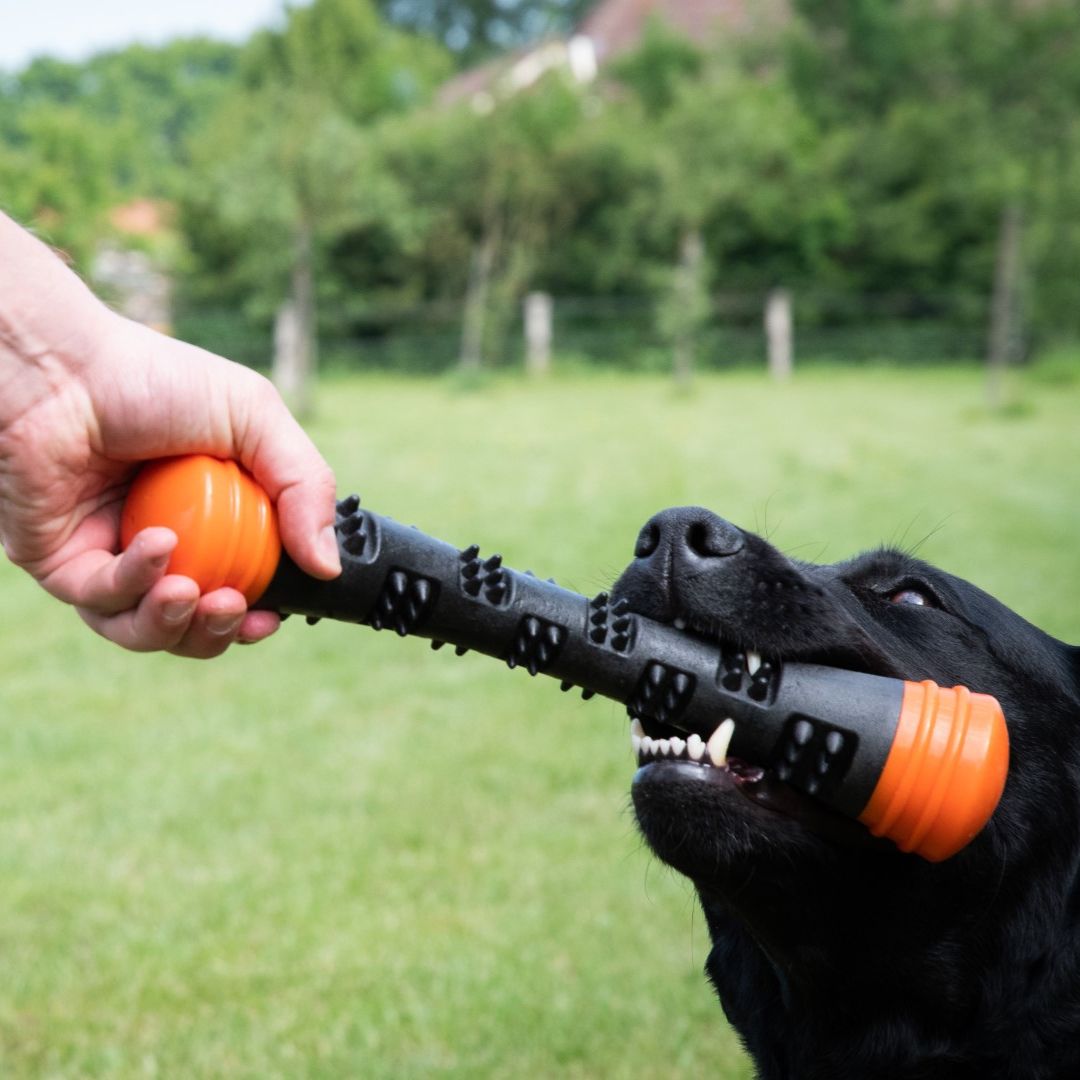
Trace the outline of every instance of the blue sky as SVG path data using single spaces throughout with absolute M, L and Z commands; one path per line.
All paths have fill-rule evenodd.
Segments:
M 105 49 L 136 42 L 157 43 L 174 36 L 200 33 L 236 41 L 256 27 L 274 22 L 282 12 L 282 0 L 0 0 L 0 70 L 15 70 L 37 55 L 46 53 L 76 60 Z

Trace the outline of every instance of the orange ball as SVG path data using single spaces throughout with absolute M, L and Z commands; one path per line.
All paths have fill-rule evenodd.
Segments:
M 280 560 L 281 544 L 275 511 L 267 494 L 251 475 L 236 463 L 202 454 L 164 459 L 145 465 L 136 477 L 127 496 L 121 515 L 121 542 L 125 549 L 140 530 L 154 526 L 164 526 L 176 532 L 179 541 L 170 558 L 167 572 L 193 578 L 203 593 L 227 586 L 240 591 L 250 606 L 266 591 Z

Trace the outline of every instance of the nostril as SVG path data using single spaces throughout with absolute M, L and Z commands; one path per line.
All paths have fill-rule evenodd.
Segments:
M 635 558 L 644 558 L 650 556 L 658 547 L 661 535 L 659 525 L 654 521 L 650 521 L 642 529 L 637 539 L 634 550 Z
M 727 557 L 738 553 L 744 547 L 744 539 L 741 530 L 720 518 L 711 516 L 693 521 L 688 525 L 685 535 L 687 548 L 696 555 L 707 558 Z
M 695 522 L 690 525 L 687 534 L 687 543 L 689 548 L 698 555 L 709 557 L 712 553 L 708 548 L 708 534 L 706 525 L 702 522 Z

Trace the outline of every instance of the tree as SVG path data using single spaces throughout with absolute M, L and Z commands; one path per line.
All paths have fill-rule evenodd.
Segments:
M 316 0 L 310 7 L 291 9 L 283 29 L 256 34 L 241 64 L 247 90 L 230 101 L 198 145 L 196 180 L 184 200 L 183 224 L 191 239 L 206 238 L 198 247 L 219 260 L 217 280 L 222 269 L 264 311 L 272 309 L 291 330 L 290 373 L 283 388 L 298 413 L 310 407 L 310 377 L 316 368 L 318 269 L 341 238 L 371 224 L 397 221 L 400 201 L 396 181 L 376 167 L 367 128 L 376 117 L 409 109 L 446 68 L 435 46 L 405 36 L 382 23 L 367 0 Z
M 107 166 L 100 129 L 71 106 L 40 104 L 20 114 L 15 129 L 17 137 L 0 144 L 0 204 L 15 217 L 37 229 L 51 243 L 65 250 L 78 267 L 88 268 L 97 236 L 103 231 L 102 217 L 108 201 Z
M 170 196 L 180 188 L 191 138 L 235 84 L 234 71 L 238 50 L 233 46 L 197 39 L 176 41 L 155 49 L 138 46 L 100 54 L 78 64 L 42 57 L 0 83 L 0 197 L 7 209 L 40 230 L 45 239 L 65 248 L 85 270 L 96 245 L 110 231 L 106 211 L 132 196 Z
M 418 114 L 405 124 L 384 125 L 381 138 L 387 170 L 405 183 L 411 203 L 423 217 L 423 249 L 417 253 L 440 290 L 464 295 L 461 364 L 466 369 L 481 367 L 501 347 L 509 317 L 543 264 L 547 246 L 572 211 L 573 200 L 560 188 L 558 160 L 584 118 L 581 94 L 558 74 L 552 74 L 529 92 L 501 102 L 491 114 L 479 115 L 467 108 Z
M 23 130 L 27 116 L 54 109 L 65 109 L 91 127 L 101 160 L 98 179 L 115 197 L 174 194 L 187 161 L 189 139 L 236 86 L 237 46 L 197 38 L 177 40 L 158 47 L 136 45 L 99 54 L 79 64 L 46 57 L 37 58 L 0 88 L 0 139 L 27 145 L 35 140 Z
M 636 211 L 643 228 L 664 239 L 668 253 L 668 267 L 657 275 L 659 331 L 672 347 L 676 377 L 682 382 L 689 380 L 695 345 L 711 316 L 710 281 L 722 281 L 727 288 L 752 288 L 763 293 L 769 288 L 802 280 L 821 270 L 827 243 L 845 228 L 846 207 L 821 180 L 825 142 L 817 125 L 806 115 L 781 68 L 749 67 L 736 49 L 705 56 L 656 29 L 645 41 L 642 56 L 630 59 L 621 69 L 638 102 L 638 116 L 623 114 L 622 124 L 651 147 L 655 186 L 643 187 L 644 199 Z
M 896 5 L 882 0 L 798 0 L 809 30 L 789 38 L 786 61 L 801 99 L 821 123 L 845 128 L 834 162 L 834 184 L 842 186 L 854 209 L 850 241 L 835 255 L 862 288 L 913 288 L 928 294 L 989 294 L 1003 248 L 1019 220 L 1025 223 L 1019 259 L 1004 262 L 1029 268 L 1033 310 L 1045 324 L 1075 325 L 1075 298 L 1061 292 L 1058 275 L 1077 260 L 1070 207 L 1078 173 L 1076 117 L 1080 102 L 1080 7 L 1066 0 L 964 0 L 948 5 L 921 0 Z
M 391 114 L 401 114 L 425 102 L 451 69 L 445 50 L 429 40 L 397 30 L 382 20 L 370 0 L 316 0 L 308 6 L 288 8 L 284 28 L 257 32 L 244 50 L 241 68 L 245 83 L 252 91 L 275 86 L 295 87 L 324 98 L 343 116 L 361 125 Z

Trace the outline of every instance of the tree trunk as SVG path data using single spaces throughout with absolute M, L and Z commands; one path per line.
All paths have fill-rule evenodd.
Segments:
M 549 293 L 535 291 L 527 294 L 524 303 L 524 324 L 526 343 L 526 372 L 533 376 L 544 376 L 550 371 L 553 315 L 553 301 Z
M 293 265 L 290 284 L 290 296 L 279 308 L 275 323 L 275 348 L 272 372 L 273 381 L 289 407 L 299 417 L 310 416 L 312 401 L 312 384 L 317 362 L 315 322 L 315 304 L 312 230 L 306 222 L 298 227 L 295 240 Z
M 765 324 L 768 358 L 768 370 L 773 379 L 784 382 L 791 376 L 793 368 L 793 324 L 791 294 L 785 289 L 778 288 L 772 290 L 767 297 L 765 315 Z
M 464 305 L 461 349 L 458 364 L 463 371 L 479 371 L 483 365 L 483 349 L 489 290 L 498 244 L 497 228 L 489 226 L 473 249 Z
M 691 381 L 694 364 L 695 341 L 700 322 L 698 310 L 703 289 L 701 280 L 704 258 L 704 242 L 699 228 L 691 228 L 683 233 L 680 243 L 679 265 L 676 273 L 675 294 L 676 303 L 682 311 L 681 326 L 676 336 L 674 348 L 674 373 L 677 385 L 688 386 Z
M 990 408 L 1000 408 L 1004 401 L 1004 385 L 1007 368 L 1017 353 L 1020 334 L 1019 306 L 1021 259 L 1022 216 L 1020 206 L 1014 202 L 1006 205 L 1002 213 L 998 243 L 989 337 L 987 394 Z

